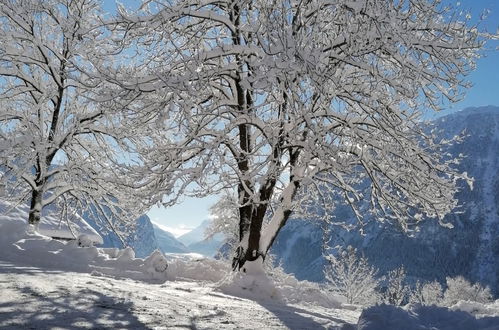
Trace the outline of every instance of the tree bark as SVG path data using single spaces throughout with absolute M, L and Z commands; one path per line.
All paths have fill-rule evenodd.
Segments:
M 34 225 L 40 224 L 39 223 L 41 218 L 42 202 L 43 193 L 38 190 L 33 190 L 32 193 L 31 201 L 30 206 L 28 223 Z

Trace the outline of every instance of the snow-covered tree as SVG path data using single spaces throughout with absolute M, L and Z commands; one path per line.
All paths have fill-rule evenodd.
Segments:
M 346 298 L 347 303 L 352 304 L 371 305 L 377 302 L 379 298 L 377 290 L 381 280 L 377 277 L 378 273 L 377 269 L 369 264 L 368 260 L 363 256 L 359 256 L 357 250 L 350 245 L 345 249 L 339 249 L 336 256 L 332 255 L 326 256 L 327 263 L 324 270 L 325 277 L 328 283 L 328 287 L 332 292 L 340 295 Z
M 405 282 L 406 280 L 406 275 L 405 270 L 403 266 L 399 267 L 399 268 L 389 271 L 386 278 L 386 286 L 383 291 L 382 298 L 385 303 L 397 306 L 401 306 L 407 303 L 408 297 L 409 299 L 410 289 Z
M 214 237 L 215 235 L 220 234 L 224 235 L 225 239 L 224 244 L 220 250 L 220 253 L 226 258 L 229 254 L 231 257 L 238 245 L 238 215 L 239 217 L 237 199 L 233 196 L 225 193 L 217 202 L 210 207 L 210 214 L 213 219 L 205 231 L 205 238 L 209 239 Z
M 456 303 L 460 300 L 477 302 L 484 303 L 490 302 L 492 299 L 492 295 L 489 286 L 483 286 L 479 283 L 472 284 L 463 277 L 462 276 L 458 276 L 453 278 L 447 277 L 446 282 L 447 287 L 444 293 L 442 304 L 445 306 L 451 306 Z
M 186 0 L 164 1 L 147 1 L 140 13 L 131 13 L 121 10 L 121 27 L 132 37 L 143 66 L 131 79 L 115 79 L 118 85 L 126 89 L 162 95 L 158 104 L 162 111 L 157 123 L 168 135 L 162 146 L 159 139 L 151 143 L 155 151 L 148 153 L 154 173 L 163 173 L 167 177 L 155 186 L 166 196 L 175 196 L 174 191 L 199 195 L 233 189 L 238 195 L 239 246 L 235 259 L 236 268 L 244 270 L 245 263 L 264 259 L 278 233 L 298 206 L 297 196 L 315 197 L 333 191 L 350 204 L 360 218 L 357 202 L 368 201 L 377 219 L 391 220 L 406 229 L 424 215 L 440 219 L 455 206 L 455 181 L 460 177 L 452 168 L 452 161 L 438 153 L 441 142 L 421 127 L 421 114 L 424 109 L 438 110 L 447 101 L 457 101 L 466 85 L 464 77 L 472 69 L 482 42 L 478 30 L 452 9 L 443 8 L 439 1 L 427 0 L 396 1 L 376 0 L 318 0 L 296 1 L 241 0 L 199 1 Z
M 418 303 L 424 305 L 439 305 L 443 298 L 443 289 L 441 285 L 438 281 L 428 282 L 422 283 L 418 281 L 414 289 L 411 293 L 409 300 L 412 303 Z
M 40 220 L 42 209 L 50 205 L 58 205 L 60 209 L 101 214 L 101 218 L 118 220 L 127 218 L 127 208 L 134 199 L 130 191 L 133 179 L 125 174 L 125 165 L 132 165 L 138 156 L 129 153 L 133 144 L 128 130 L 122 128 L 123 107 L 115 107 L 116 95 L 95 70 L 92 62 L 105 61 L 104 56 L 115 50 L 107 45 L 109 34 L 102 26 L 99 0 L 7 0 L 0 3 L 0 181 L 5 187 L 4 197 L 18 203 L 30 202 L 29 223 L 37 225 Z
M 212 220 L 211 224 L 205 229 L 205 238 L 211 238 L 218 233 L 222 233 L 230 241 L 237 240 L 238 234 L 238 230 L 237 226 L 238 222 L 238 207 L 237 200 L 232 196 L 228 194 L 224 195 L 214 204 L 209 209 Z

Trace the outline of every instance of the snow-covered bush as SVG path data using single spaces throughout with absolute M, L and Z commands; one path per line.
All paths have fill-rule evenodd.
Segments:
M 300 281 L 292 274 L 285 273 L 281 265 L 275 265 L 273 260 L 268 258 L 272 254 L 268 254 L 266 259 L 263 263 L 263 267 L 258 263 L 251 263 L 252 268 L 245 274 L 237 272 L 231 272 L 222 280 L 217 285 L 220 290 L 225 293 L 242 297 L 259 300 L 266 300 L 279 301 L 285 303 L 309 303 L 327 308 L 338 308 L 342 305 L 337 297 L 329 292 L 323 289 L 319 284 L 307 281 Z
M 440 283 L 437 281 L 422 283 L 418 281 L 414 289 L 411 293 L 409 300 L 412 303 L 418 303 L 422 305 L 438 305 L 442 302 L 443 296 L 443 289 Z
M 472 284 L 463 277 L 462 276 L 458 276 L 453 278 L 447 277 L 446 280 L 447 288 L 444 294 L 443 301 L 443 305 L 450 306 L 455 304 L 461 300 L 468 301 L 472 301 L 476 302 L 485 303 L 492 301 L 492 297 L 490 289 L 488 286 L 484 287 L 478 283 Z
M 182 255 L 169 256 L 168 277 L 171 280 L 176 280 L 181 279 L 201 281 L 218 282 L 223 280 L 230 272 L 230 264 L 221 260 L 217 260 L 203 257 L 199 255 L 197 257 L 193 254 L 188 254 Z
M 168 263 L 164 255 L 161 251 L 157 250 L 155 250 L 144 261 L 144 269 L 152 278 L 156 278 L 156 274 L 162 274 L 166 272 L 168 267 Z
M 398 306 L 401 306 L 407 303 L 407 299 L 410 293 L 410 289 L 406 283 L 406 275 L 405 270 L 403 266 L 400 267 L 389 272 L 386 279 L 386 286 L 382 292 L 382 301 L 387 304 Z
M 487 317 L 499 317 L 499 299 L 493 302 L 489 303 L 483 303 L 467 301 L 460 300 L 459 302 L 449 308 L 452 310 L 457 310 L 464 311 L 473 315 L 480 318 Z
M 378 294 L 376 290 L 379 285 L 380 281 L 377 277 L 378 270 L 370 265 L 364 256 L 358 256 L 357 250 L 350 246 L 345 249 L 339 249 L 337 256 L 331 255 L 326 256 L 327 264 L 324 271 L 326 280 L 328 281 L 328 289 L 334 293 L 343 296 L 348 304 L 372 305 L 378 301 Z
M 310 303 L 328 308 L 339 308 L 341 305 L 337 296 L 331 295 L 328 291 L 323 289 L 319 284 L 307 281 L 299 281 L 291 274 L 282 273 L 278 279 L 273 278 L 275 284 L 283 300 L 287 303 Z

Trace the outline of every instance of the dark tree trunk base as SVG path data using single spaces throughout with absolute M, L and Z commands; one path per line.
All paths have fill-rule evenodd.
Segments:
M 41 192 L 34 190 L 33 189 L 32 195 L 28 221 L 28 223 L 32 225 L 36 225 L 40 222 L 41 216 L 42 194 Z

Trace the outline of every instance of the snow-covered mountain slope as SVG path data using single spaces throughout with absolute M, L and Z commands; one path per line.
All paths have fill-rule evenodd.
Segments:
M 223 244 L 223 241 L 214 239 L 204 239 L 204 240 L 190 244 L 187 248 L 192 252 L 202 254 L 202 255 L 210 257 L 214 257 L 217 253 Z
M 443 137 L 447 138 L 464 131 L 468 135 L 463 142 L 450 148 L 449 152 L 455 156 L 462 154 L 466 157 L 459 166 L 460 170 L 469 174 L 475 180 L 473 191 L 463 182 L 457 197 L 462 207 L 445 219 L 455 226 L 451 230 L 440 226 L 433 220 L 426 221 L 420 226 L 420 231 L 409 237 L 390 225 L 383 225 L 371 220 L 364 229 L 364 236 L 357 231 L 349 231 L 337 226 L 330 228 L 330 236 L 323 238 L 321 225 L 292 219 L 281 231 L 272 250 L 287 271 L 295 273 L 298 279 L 323 280 L 322 270 L 322 243 L 328 240 L 328 247 L 352 245 L 359 249 L 383 273 L 404 264 L 410 278 L 428 280 L 437 279 L 444 282 L 446 276 L 462 275 L 472 281 L 479 281 L 483 284 L 490 285 L 495 293 L 499 295 L 499 192 L 499 107 L 470 108 L 441 118 L 435 121 L 436 128 L 440 130 Z M 346 208 L 338 207 L 333 211 L 337 219 L 342 219 L 349 223 L 355 223 L 353 215 Z
M 159 249 L 165 253 L 186 253 L 190 252 L 188 248 L 183 244 L 179 241 L 169 232 L 164 230 L 157 225 L 153 223 L 153 227 Z
M 218 234 L 213 237 L 209 239 L 205 239 L 205 232 L 209 225 L 211 220 L 204 220 L 200 225 L 191 231 L 179 237 L 177 239 L 188 247 L 189 251 L 212 257 L 213 257 L 224 243 L 224 238 L 222 234 Z
M 177 239 L 185 245 L 187 246 L 194 243 L 204 240 L 205 236 L 205 232 L 210 223 L 210 220 L 204 220 L 200 225 L 189 232 L 185 234 L 178 237 Z
M 150 254 L 155 250 L 159 248 L 152 222 L 146 214 L 137 219 L 133 228 L 124 231 L 123 237 L 127 246 L 132 247 L 137 257 L 142 258 Z M 84 216 L 87 222 L 100 233 L 104 241 L 101 247 L 110 247 L 123 248 L 123 244 L 116 234 L 96 221 L 92 217 Z
M 155 234 L 154 228 L 152 223 L 150 219 L 147 215 L 143 215 L 136 220 L 136 228 L 134 232 L 126 237 L 126 242 L 135 250 L 136 256 L 142 258 L 151 254 L 155 250 L 159 248 Z

